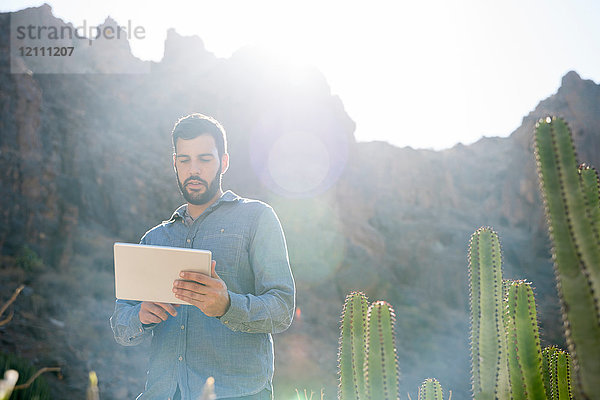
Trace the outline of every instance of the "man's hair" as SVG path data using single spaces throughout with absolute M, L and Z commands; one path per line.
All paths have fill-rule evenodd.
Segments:
M 194 113 L 179 119 L 174 126 L 172 133 L 172 137 L 173 151 L 176 152 L 176 143 L 179 138 L 186 140 L 192 139 L 198 136 L 206 134 L 211 135 L 214 139 L 218 152 L 219 160 L 227 151 L 227 144 L 225 128 L 215 119 L 206 115 L 198 113 Z

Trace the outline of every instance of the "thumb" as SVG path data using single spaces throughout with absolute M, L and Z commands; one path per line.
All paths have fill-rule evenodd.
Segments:
M 221 279 L 216 272 L 215 268 L 216 266 L 216 261 L 214 260 L 212 260 L 211 267 L 211 276 L 212 278 Z

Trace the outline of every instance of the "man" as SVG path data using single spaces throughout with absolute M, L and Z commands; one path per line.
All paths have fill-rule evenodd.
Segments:
M 223 193 L 220 178 L 229 166 L 225 132 L 219 122 L 203 114 L 192 114 L 176 122 L 172 132 L 173 164 L 179 188 L 187 203 L 178 208 L 170 218 L 148 231 L 141 239 L 142 244 L 171 246 L 211 250 L 213 258 L 211 276 L 191 272 L 181 273 L 181 279 L 172 283 L 175 296 L 191 305 L 175 306 L 171 304 L 117 300 L 114 312 L 110 320 L 116 341 L 123 345 L 137 345 L 148 335 L 152 336 L 150 363 L 144 392 L 137 398 L 141 400 L 160 399 L 197 400 L 207 378 L 214 377 L 216 397 L 252 400 L 272 399 L 272 381 L 274 365 L 272 334 L 286 330 L 291 325 L 295 304 L 295 287 L 289 264 L 285 240 L 278 218 L 271 207 L 260 201 L 242 198 L 230 191 Z

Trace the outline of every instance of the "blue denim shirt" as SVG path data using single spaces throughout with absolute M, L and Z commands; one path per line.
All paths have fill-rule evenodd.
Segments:
M 183 400 L 197 399 L 207 378 L 212 376 L 215 380 L 215 391 L 218 398 L 250 395 L 267 388 L 271 390 L 274 365 L 272 334 L 286 330 L 291 324 L 295 306 L 295 287 L 290 268 L 285 240 L 279 220 L 271 207 L 260 201 L 242 198 L 227 190 L 220 199 L 208 208 L 190 225 L 185 222 L 186 205 L 179 207 L 170 218 L 148 231 L 141 239 L 142 244 L 192 248 L 210 250 L 216 263 L 216 272 L 227 285 L 231 302 L 226 314 L 217 318 L 207 316 L 195 306 L 183 305 L 177 308 L 177 315 L 157 324 L 143 325 L 139 319 L 140 302 L 117 299 L 114 312 L 110 320 L 116 342 L 127 346 L 140 344 L 147 336 L 152 335 L 151 351 L 145 391 L 137 398 L 143 400 L 172 398 L 179 384 Z

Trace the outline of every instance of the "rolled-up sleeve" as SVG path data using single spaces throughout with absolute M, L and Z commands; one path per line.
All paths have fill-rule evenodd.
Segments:
M 256 223 L 254 233 L 249 244 L 249 261 L 255 277 L 255 294 L 240 294 L 229 291 L 230 301 L 230 306 L 226 313 L 219 318 L 222 322 L 232 330 L 253 333 L 278 333 L 284 331 L 291 325 L 295 309 L 295 285 L 290 266 L 284 233 L 279 220 L 271 206 L 266 206 L 258 218 Z
M 116 299 L 115 309 L 110 319 L 110 322 L 116 342 L 125 346 L 131 346 L 139 344 L 144 340 L 145 336 L 151 333 L 151 330 L 154 325 L 146 325 L 142 324 L 139 318 L 139 313 L 141 302 Z

